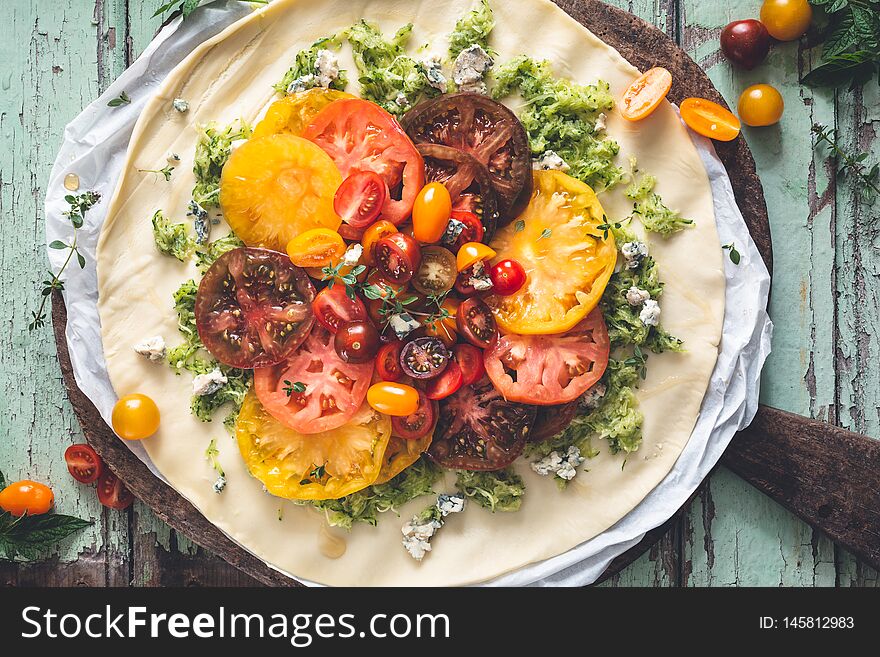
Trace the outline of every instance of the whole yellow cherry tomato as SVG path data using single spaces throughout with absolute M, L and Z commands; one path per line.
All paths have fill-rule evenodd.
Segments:
M 293 264 L 300 267 L 324 267 L 340 259 L 345 252 L 346 248 L 344 241 L 337 231 L 325 228 L 316 228 L 303 232 L 287 243 L 287 252 Z
M 419 403 L 419 394 L 416 389 L 408 385 L 391 382 L 380 382 L 371 386 L 367 393 L 367 400 L 370 406 L 375 410 L 386 415 L 403 417 L 410 415 L 418 409 Z
M 386 220 L 380 220 L 367 228 L 361 240 L 363 248 L 363 253 L 362 260 L 367 264 L 373 264 L 373 249 L 375 245 L 381 238 L 398 232 L 398 228 L 391 222 Z
M 452 211 L 452 201 L 448 190 L 442 183 L 434 182 L 425 186 L 418 195 L 412 213 L 413 230 L 415 239 L 421 243 L 430 244 L 438 242 L 446 231 Z
M 19 517 L 25 514 L 32 515 L 39 515 L 47 513 L 52 507 L 54 502 L 54 495 L 51 489 L 43 484 L 28 480 L 22 480 L 8 486 L 0 492 L 0 508 L 14 516 Z
M 809 28 L 812 18 L 812 8 L 807 0 L 765 0 L 760 11 L 760 19 L 767 29 L 771 36 L 781 41 L 791 41 L 800 38 Z
M 699 98 L 688 98 L 681 103 L 680 110 L 682 118 L 689 127 L 699 134 L 720 141 L 732 141 L 740 134 L 741 126 L 739 119 L 724 107 L 714 102 Z
M 477 242 L 467 242 L 459 250 L 457 255 L 456 262 L 458 271 L 463 271 L 477 262 L 490 260 L 497 255 L 493 249 L 483 243 Z
M 141 440 L 151 436 L 158 430 L 160 419 L 159 409 L 153 400 L 148 396 L 136 393 L 127 395 L 119 399 L 112 411 L 112 423 L 114 431 L 122 438 L 128 440 Z
M 758 84 L 749 87 L 743 92 L 739 100 L 738 107 L 739 116 L 743 123 L 755 127 L 769 126 L 778 123 L 784 113 L 784 99 L 778 90 L 768 84 Z

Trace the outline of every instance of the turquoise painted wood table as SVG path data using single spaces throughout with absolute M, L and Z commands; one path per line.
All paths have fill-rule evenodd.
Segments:
M 159 27 L 159 19 L 151 16 L 162 0 L 27 0 L 4 3 L 0 13 L 8 33 L 0 43 L 0 215 L 0 293 L 4 310 L 0 344 L 0 470 L 16 478 L 32 478 L 50 483 L 56 492 L 58 511 L 92 519 L 95 524 L 35 564 L 0 562 L 0 584 L 121 586 L 249 584 L 253 581 L 166 527 L 140 502 L 125 513 L 101 508 L 92 490 L 75 483 L 67 474 L 62 455 L 66 446 L 83 439 L 65 393 L 50 331 L 32 334 L 26 326 L 46 268 L 42 208 L 46 182 L 64 126 L 138 55 Z M 817 121 L 837 128 L 846 147 L 880 157 L 878 84 L 853 92 L 815 91 L 798 85 L 802 71 L 809 68 L 810 52 L 797 42 L 775 46 L 766 64 L 751 72 L 734 71 L 720 54 L 718 35 L 730 20 L 757 16 L 760 0 L 615 0 L 611 2 L 661 27 L 705 69 L 729 102 L 734 103 L 743 87 L 762 81 L 781 89 L 787 110 L 779 127 L 745 130 L 764 185 L 774 239 L 775 267 L 771 313 L 776 325 L 772 354 L 764 372 L 762 400 L 769 405 L 824 420 L 880 438 L 880 338 L 874 328 L 880 325 L 880 229 L 877 214 L 857 204 L 853 188 L 835 179 L 834 169 L 816 149 L 809 127 Z M 645 555 L 604 585 L 701 586 L 760 585 L 815 586 L 876 585 L 878 574 L 723 468 L 715 472 L 679 522 Z

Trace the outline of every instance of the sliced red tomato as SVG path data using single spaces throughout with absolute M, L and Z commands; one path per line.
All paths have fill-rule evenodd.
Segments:
M 402 346 L 402 342 L 397 339 L 380 347 L 376 357 L 376 372 L 384 381 L 395 382 L 401 379 L 402 373 L 399 360 Z
M 341 325 L 354 321 L 367 320 L 367 311 L 363 302 L 356 295 L 353 300 L 347 294 L 344 286 L 337 283 L 331 288 L 324 288 L 315 298 L 313 305 L 315 317 L 321 325 L 332 333 L 337 333 Z
M 79 483 L 89 484 L 95 482 L 101 474 L 103 469 L 103 463 L 101 459 L 92 447 L 86 444 L 77 444 L 67 448 L 64 455 L 65 462 L 70 473 Z
M 105 467 L 97 482 L 97 493 L 100 503 L 106 507 L 118 510 L 123 510 L 128 508 L 134 502 L 134 496 L 121 480 L 111 471 Z
M 254 389 L 263 407 L 282 424 L 302 434 L 320 433 L 341 427 L 352 418 L 364 402 L 373 375 L 373 363 L 351 364 L 342 360 L 334 349 L 334 335 L 320 326 L 315 326 L 308 338 L 287 362 L 270 368 L 262 368 L 254 370 Z
M 485 373 L 485 369 L 483 351 L 472 345 L 468 344 L 457 344 L 453 349 L 454 358 L 461 370 L 463 378 L 463 385 L 470 385 L 481 379 Z
M 451 217 L 462 223 L 464 227 L 452 249 L 456 253 L 465 244 L 469 242 L 482 242 L 485 236 L 484 227 L 475 213 L 467 210 L 453 210 Z
M 447 398 L 459 390 L 463 384 L 463 374 L 459 365 L 454 361 L 450 361 L 448 365 L 442 374 L 428 381 L 426 387 L 426 394 L 429 399 L 434 400 L 439 400 Z
M 283 361 L 302 343 L 314 323 L 312 308 L 315 290 L 306 273 L 292 264 L 287 255 L 260 248 L 238 248 L 224 254 L 212 265 L 200 283 L 195 304 L 195 315 L 198 333 L 207 350 L 219 361 L 229 366 L 245 369 L 270 366 Z
M 433 431 L 436 422 L 437 412 L 435 405 L 425 393 L 419 392 L 419 406 L 415 412 L 407 416 L 400 416 L 392 417 L 392 434 L 406 440 L 419 440 Z
M 485 365 L 489 378 L 506 400 L 537 405 L 559 405 L 575 400 L 602 378 L 609 360 L 610 346 L 607 329 L 601 312 L 597 308 L 571 330 L 563 334 L 522 336 L 511 334 L 501 336 L 485 354 Z
M 371 171 L 356 171 L 347 177 L 340 186 L 336 193 L 334 201 L 334 211 L 353 229 L 364 229 L 371 225 L 379 216 L 388 196 L 388 188 L 386 183 L 378 174 Z
M 390 193 L 381 208 L 382 218 L 400 226 L 411 214 L 416 198 L 425 184 L 424 160 L 395 118 L 373 103 L 359 99 L 344 99 L 332 103 L 320 112 L 305 130 L 304 136 L 324 150 L 334 161 L 344 178 L 360 171 L 372 171 L 383 179 Z

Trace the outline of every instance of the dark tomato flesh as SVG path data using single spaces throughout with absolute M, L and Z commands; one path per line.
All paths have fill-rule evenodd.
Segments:
M 335 283 L 332 288 L 328 287 L 317 294 L 313 304 L 315 317 L 324 328 L 335 334 L 344 323 L 367 319 L 367 310 L 363 302 L 356 295 L 354 299 L 348 296 L 343 284 Z
M 353 173 L 343 181 L 336 193 L 334 200 L 334 210 L 354 231 L 364 229 L 377 220 L 388 195 L 387 185 L 379 175 L 371 171 L 359 171 Z
M 459 390 L 463 384 L 463 373 L 457 362 L 451 361 L 442 374 L 428 381 L 426 385 L 426 394 L 429 399 L 434 400 L 439 400 L 447 398 Z
M 462 302 L 458 309 L 456 319 L 459 332 L 470 344 L 483 349 L 489 348 L 498 333 L 497 326 L 493 315 L 487 304 L 480 299 L 472 297 Z
M 111 471 L 106 467 L 97 481 L 97 493 L 100 503 L 106 507 L 119 510 L 127 509 L 134 502 L 134 496 L 120 479 Z
M 413 414 L 406 416 L 398 416 L 392 417 L 392 434 L 406 440 L 419 440 L 431 432 L 435 425 L 437 417 L 436 405 L 421 391 L 419 397 L 419 406 Z
M 411 281 L 411 285 L 422 294 L 430 296 L 440 296 L 452 289 L 457 277 L 456 257 L 448 249 L 437 246 L 429 246 L 421 249 L 421 261 L 418 269 Z
M 531 442 L 541 442 L 556 436 L 568 427 L 578 411 L 579 402 L 577 400 L 566 404 L 551 406 L 538 406 L 533 430 L 529 438 Z
M 463 379 L 463 385 L 469 385 L 474 383 L 481 379 L 486 372 L 484 363 L 484 359 L 482 350 L 469 344 L 457 344 L 453 349 L 453 356 L 455 361 L 461 370 Z
M 92 447 L 86 444 L 77 444 L 67 448 L 64 455 L 65 462 L 70 473 L 79 483 L 89 484 L 95 482 L 99 477 L 103 470 L 103 463 L 101 459 Z
M 488 378 L 484 377 L 476 383 L 462 387 L 455 393 L 440 402 L 439 418 L 432 443 L 426 454 L 443 468 L 490 471 L 505 468 L 521 454 L 534 422 L 536 410 L 533 406 L 507 402 L 494 387 Z
M 396 382 L 402 377 L 403 373 L 400 364 L 400 356 L 402 344 L 399 340 L 394 340 L 381 346 L 378 351 L 376 358 L 376 373 L 385 381 Z
M 306 273 L 293 265 L 285 254 L 264 249 L 244 247 L 232 250 L 221 256 L 208 270 L 199 286 L 195 304 L 195 312 L 198 334 L 207 350 L 220 362 L 233 367 L 245 369 L 274 365 L 285 360 L 307 337 L 314 322 L 312 303 L 315 298 L 315 290 Z
M 391 281 L 398 283 L 406 283 L 410 281 L 419 267 L 421 260 L 421 250 L 417 242 L 410 236 L 403 233 L 397 233 L 384 237 L 376 243 L 373 253 L 376 266 L 381 275 Z
M 450 359 L 450 354 L 444 343 L 440 339 L 432 337 L 421 337 L 405 343 L 401 351 L 400 364 L 403 373 L 416 379 L 429 379 L 440 375 L 448 366 Z
M 379 334 L 373 323 L 368 320 L 357 320 L 342 324 L 335 335 L 334 346 L 337 353 L 344 362 L 355 364 L 362 364 L 370 361 L 376 356 L 380 342 Z

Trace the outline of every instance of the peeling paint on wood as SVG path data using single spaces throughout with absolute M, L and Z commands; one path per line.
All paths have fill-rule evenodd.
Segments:
M 0 210 L 7 221 L 0 240 L 0 274 L 6 283 L 3 301 L 9 313 L 0 330 L 0 417 L 6 418 L 0 448 L 0 467 L 8 476 L 37 478 L 50 482 L 57 492 L 59 510 L 95 520 L 94 526 L 58 547 L 46 563 L 31 565 L 0 563 L 0 585 L 248 585 L 252 580 L 178 536 L 140 503 L 127 513 L 102 510 L 90 488 L 78 485 L 67 475 L 62 458 L 64 448 L 82 437 L 65 396 L 52 342 L 27 335 L 27 320 L 44 268 L 42 197 L 63 126 L 130 64 L 159 28 L 159 19 L 151 17 L 160 0 L 37 0 L 15 4 L 6 14 L 12 35 L 0 43 L 0 82 Z M 751 0 L 710 3 L 693 0 L 615 0 L 611 2 L 663 28 L 700 63 L 733 106 L 741 89 L 754 82 L 769 82 L 783 91 L 787 111 L 781 127 L 745 131 L 764 183 L 775 240 L 776 264 L 771 312 L 776 322 L 774 353 L 765 371 L 762 400 L 770 405 L 838 423 L 853 430 L 880 437 L 880 344 L 874 328 L 880 324 L 880 233 L 876 210 L 859 207 L 848 182 L 838 183 L 824 156 L 813 151 L 809 128 L 814 121 L 838 127 L 847 146 L 880 156 L 877 138 L 880 104 L 876 84 L 855 95 L 813 92 L 797 85 L 799 74 L 810 62 L 795 43 L 775 47 L 768 62 L 751 73 L 733 71 L 718 51 L 718 33 L 728 21 L 755 15 L 757 4 Z M 690 513 L 645 555 L 605 584 L 610 586 L 803 585 L 878 585 L 878 575 L 724 469 L 718 470 L 692 505 Z

